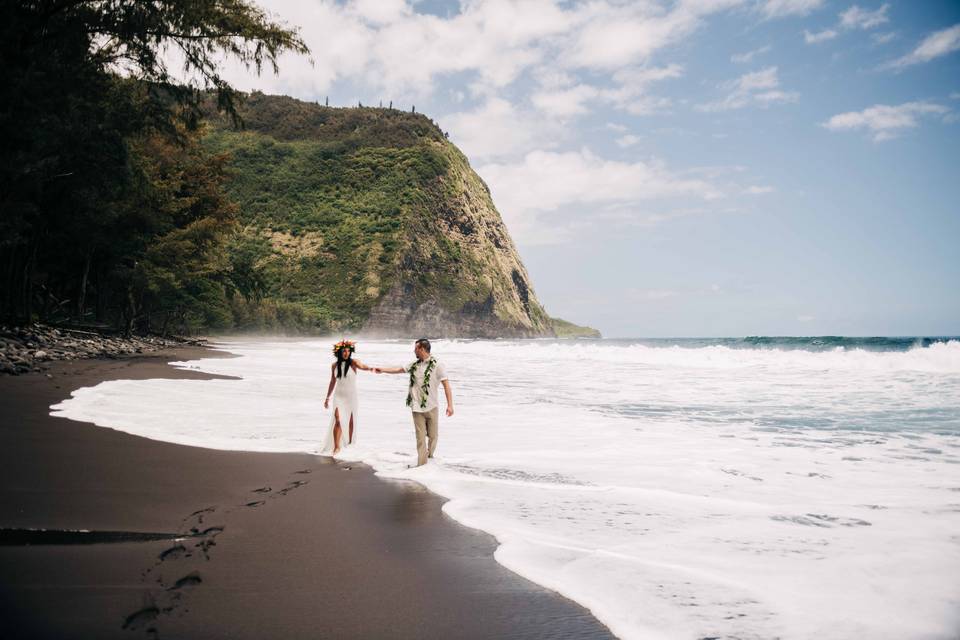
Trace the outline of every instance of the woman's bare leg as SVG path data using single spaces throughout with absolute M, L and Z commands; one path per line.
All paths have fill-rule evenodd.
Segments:
M 340 423 L 339 409 L 335 407 L 335 411 L 334 415 L 335 419 L 334 432 L 334 454 L 339 453 L 340 449 L 340 442 L 342 434 L 342 431 Z
M 349 439 L 348 443 L 352 445 L 354 438 L 354 417 L 351 412 L 349 423 Z

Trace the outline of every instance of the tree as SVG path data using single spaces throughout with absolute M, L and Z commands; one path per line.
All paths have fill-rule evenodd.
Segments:
M 74 317 L 83 318 L 92 296 L 99 320 L 110 310 L 129 310 L 134 289 L 150 286 L 142 258 L 153 241 L 171 232 L 158 209 L 167 203 L 156 179 L 149 174 L 150 161 L 142 141 L 156 135 L 187 150 L 192 147 L 191 134 L 199 127 L 206 95 L 214 95 L 216 106 L 238 123 L 237 107 L 240 95 L 221 77 L 218 62 L 224 55 L 259 73 L 266 65 L 277 71 L 277 58 L 285 51 L 308 53 L 296 31 L 269 20 L 263 12 L 248 0 L 23 0 L 0 5 L 0 159 L 0 316 L 21 320 L 62 315 L 72 308 Z M 181 67 L 184 80 L 175 76 L 175 63 Z M 207 188 L 199 183 L 184 183 L 186 188 Z M 126 313 L 128 328 L 137 313 Z
M 139 154 L 155 202 L 154 217 L 155 233 L 136 255 L 139 259 L 129 274 L 128 289 L 134 294 L 127 297 L 127 306 L 122 315 L 127 333 L 136 326 L 147 331 L 158 323 L 164 331 L 172 326 L 183 332 L 201 326 L 214 327 L 229 326 L 229 312 L 226 295 L 230 282 L 230 264 L 225 251 L 225 242 L 235 227 L 237 207 L 225 197 L 222 188 L 226 175 L 226 155 L 211 156 L 203 152 L 195 134 L 187 145 L 174 145 L 161 136 L 154 135 L 137 142 Z

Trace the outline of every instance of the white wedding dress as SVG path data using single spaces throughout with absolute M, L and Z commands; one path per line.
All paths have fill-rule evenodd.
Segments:
M 339 411 L 341 430 L 340 446 L 341 450 L 349 444 L 354 444 L 357 440 L 357 429 L 358 425 L 357 412 L 358 407 L 356 382 L 357 374 L 352 367 L 348 367 L 342 377 L 337 379 L 330 407 L 331 414 L 329 423 L 320 452 L 321 455 L 332 455 L 335 446 L 334 433 L 337 411 Z M 353 420 L 353 439 L 350 438 L 350 428 L 351 416 Z

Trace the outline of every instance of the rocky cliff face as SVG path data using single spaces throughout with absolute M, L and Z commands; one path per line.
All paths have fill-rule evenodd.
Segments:
M 270 296 L 314 311 L 326 320 L 333 331 L 360 331 L 366 335 L 408 337 L 538 337 L 555 335 L 554 325 L 536 297 L 530 278 L 486 186 L 462 154 L 432 121 L 421 115 L 386 109 L 362 108 L 335 109 L 282 97 L 253 94 L 242 111 L 248 130 L 236 133 L 222 123 L 207 138 L 212 149 L 232 154 L 235 176 L 229 193 L 240 204 L 246 236 L 238 246 L 270 279 Z
M 396 262 L 398 279 L 372 309 L 363 327 L 364 333 L 464 337 L 534 337 L 554 335 L 548 316 L 536 297 L 527 271 L 484 183 L 470 167 L 465 157 L 448 141 L 431 142 L 448 161 L 448 170 L 427 188 L 426 215 L 411 217 L 405 231 L 405 244 Z

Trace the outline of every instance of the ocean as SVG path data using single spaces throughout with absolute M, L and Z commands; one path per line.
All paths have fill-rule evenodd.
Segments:
M 337 457 L 369 463 L 382 477 L 415 480 L 449 499 L 443 510 L 462 524 L 489 532 L 498 539 L 497 562 L 584 605 L 621 638 L 956 639 L 960 633 L 960 340 L 944 338 L 755 338 L 730 339 L 435 341 L 432 353 L 446 364 L 454 392 L 456 415 L 441 418 L 438 457 L 424 468 L 406 468 L 416 457 L 410 411 L 404 406 L 408 376 L 360 373 L 357 442 Z M 237 380 L 119 380 L 79 389 L 51 413 L 158 440 L 219 449 L 316 452 L 330 418 L 323 407 L 334 340 L 220 338 L 214 345 L 240 357 L 175 363 L 180 367 L 241 378 Z M 413 361 L 412 341 L 359 341 L 356 357 L 370 365 L 401 366 Z

